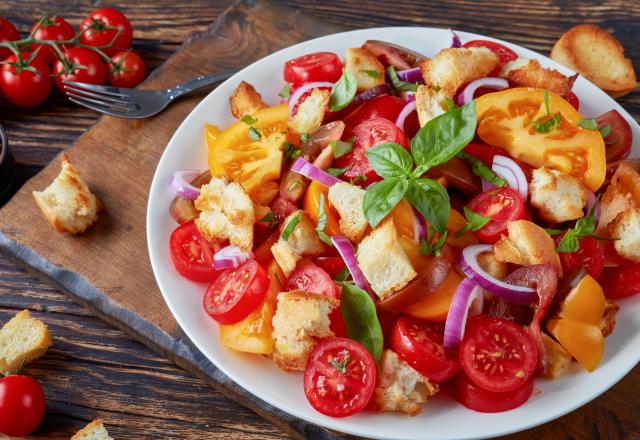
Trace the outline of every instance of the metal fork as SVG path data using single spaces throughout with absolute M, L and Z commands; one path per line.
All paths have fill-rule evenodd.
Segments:
M 204 87 L 210 86 L 223 81 L 236 72 L 224 71 L 209 75 L 201 76 L 165 90 L 146 90 L 122 88 L 109 86 L 101 86 L 63 80 L 65 92 L 71 101 L 77 104 L 105 114 L 118 117 L 135 119 L 144 118 L 157 114 L 176 98 Z

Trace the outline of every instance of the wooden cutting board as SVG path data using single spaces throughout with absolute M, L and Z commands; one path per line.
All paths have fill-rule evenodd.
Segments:
M 203 356 L 191 343 L 181 330 L 166 306 L 153 276 L 147 252 L 145 224 L 148 192 L 159 159 L 172 134 L 201 98 L 202 94 L 177 101 L 161 114 L 151 119 L 134 121 L 104 116 L 66 152 L 73 163 L 105 206 L 98 223 L 82 236 L 70 236 L 56 233 L 36 207 L 31 191 L 44 189 L 60 171 L 59 157 L 28 182 L 0 212 L 0 251 L 16 260 L 29 271 L 50 282 L 80 302 L 89 306 L 105 320 L 126 331 L 186 369 L 202 377 L 229 397 L 252 409 L 296 437 L 332 439 L 341 438 L 337 434 L 291 416 L 258 399 L 235 384 Z M 207 31 L 191 36 L 168 61 L 152 73 L 141 87 L 147 89 L 163 89 L 201 75 L 223 70 L 238 69 L 277 50 L 295 43 L 341 30 L 335 27 L 301 14 L 297 11 L 266 0 L 241 0 L 228 9 Z

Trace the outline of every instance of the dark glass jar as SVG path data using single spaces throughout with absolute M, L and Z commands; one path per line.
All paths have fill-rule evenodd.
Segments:
M 12 193 L 11 189 L 15 175 L 15 163 L 14 158 L 9 148 L 8 140 L 4 128 L 0 124 L 0 205 L 7 201 Z

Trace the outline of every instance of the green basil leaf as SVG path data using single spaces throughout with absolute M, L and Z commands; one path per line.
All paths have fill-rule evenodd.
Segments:
M 340 272 L 336 274 L 333 280 L 337 282 L 342 282 L 347 281 L 350 277 L 350 273 L 349 269 L 345 267 L 345 268 L 340 271 Z
M 284 159 L 286 160 L 291 159 L 295 159 L 301 155 L 301 150 L 295 147 L 295 145 L 288 141 L 283 142 L 284 152 Z
M 544 228 L 545 232 L 546 232 L 550 235 L 558 235 L 562 233 L 563 231 L 559 229 L 549 228 Z
M 401 145 L 394 143 L 382 143 L 366 150 L 365 154 L 371 166 L 376 172 L 380 176 L 386 179 L 408 175 L 413 167 L 413 161 L 409 153 Z
M 309 138 L 309 134 L 307 133 L 303 133 L 301 134 L 300 135 L 300 140 L 302 143 L 306 143 L 307 142 Z
M 278 94 L 278 96 L 279 96 L 286 99 L 290 98 L 291 90 L 291 86 L 289 83 L 285 83 L 285 84 L 282 89 Z
M 417 91 L 418 85 L 417 83 L 411 83 L 400 80 L 394 67 L 390 65 L 387 68 L 387 75 L 388 75 L 393 88 L 396 90 L 405 91 L 410 91 L 414 92 Z
M 551 114 L 550 111 L 549 92 L 548 90 L 544 90 L 543 97 L 544 104 L 547 115 L 548 116 L 552 115 Z
M 578 121 L 577 125 L 582 128 L 584 129 L 591 130 L 597 130 L 598 126 L 596 118 L 586 118 L 588 119 L 583 119 Z
M 447 111 L 450 111 L 456 108 L 457 108 L 457 106 L 453 100 L 447 96 L 445 96 L 444 99 L 446 105 Z
M 465 206 L 464 205 L 463 209 L 465 217 L 467 220 L 471 231 L 477 231 L 486 225 L 491 219 L 490 217 L 485 217 L 476 213 L 472 210 Z
M 269 223 L 275 220 L 275 216 L 273 212 L 269 212 L 258 221 L 262 222 L 266 222 Z
M 608 137 L 611 134 L 612 128 L 611 124 L 607 124 L 599 129 L 602 137 L 603 137 L 603 139 Z M 616 142 L 612 142 L 610 143 L 614 143 Z
M 363 202 L 363 209 L 365 217 L 370 225 L 374 228 L 388 215 L 404 196 L 410 186 L 406 179 L 392 178 L 381 181 L 375 183 L 368 188 L 365 194 Z
M 424 178 L 412 180 L 406 193 L 407 200 L 425 217 L 426 221 L 440 233 L 444 233 L 449 220 L 450 212 L 450 206 L 449 195 L 444 187 L 434 180 Z
M 318 205 L 318 219 L 316 229 L 318 236 L 324 243 L 330 246 L 333 246 L 333 242 L 332 242 L 330 237 L 324 230 L 328 222 L 328 219 L 325 210 L 325 201 L 324 194 L 321 193 Z
M 351 166 L 346 166 L 348 167 L 340 168 L 329 168 L 325 171 L 328 173 L 336 177 L 337 177 L 345 173 L 350 167 Z
M 558 244 L 557 252 L 574 252 L 578 251 L 580 247 L 578 238 L 576 236 L 573 230 L 568 230 L 562 238 Z
M 337 81 L 332 89 L 331 93 L 329 111 L 335 112 L 344 108 L 352 101 L 356 94 L 357 84 L 356 80 L 353 74 L 344 70 L 343 73 L 339 80 Z
M 363 183 L 367 181 L 367 176 L 365 175 L 358 175 L 349 179 L 349 183 L 353 185 L 357 185 L 359 183 Z
M 261 137 L 261 134 L 259 130 L 254 127 L 250 127 L 248 131 L 248 135 L 250 139 L 254 141 L 258 141 Z
M 247 114 L 248 115 L 244 115 L 240 120 L 241 121 L 248 125 L 252 125 L 258 122 L 258 120 Z
M 331 146 L 334 158 L 338 158 L 347 154 L 353 150 L 353 143 L 339 140 L 333 140 L 328 144 Z
M 286 226 L 282 233 L 282 236 L 281 236 L 284 241 L 287 241 L 297 225 L 301 220 L 301 212 L 298 212 L 290 221 Z
M 468 154 L 463 151 L 460 151 L 457 156 L 469 162 L 471 166 L 471 170 L 473 174 L 491 183 L 495 186 L 507 186 L 507 181 L 503 178 L 499 176 L 492 170 L 488 167 L 481 161 L 473 156 Z
M 557 113 L 556 115 L 550 116 L 540 118 L 532 122 L 533 128 L 539 133 L 549 133 L 555 129 L 557 125 L 561 122 L 561 114 Z
M 383 335 L 380 323 L 377 316 L 375 305 L 369 294 L 351 283 L 342 283 L 343 287 L 340 300 L 341 307 L 341 311 L 349 338 L 353 339 L 362 344 L 369 352 L 377 364 L 381 356 L 383 347 Z
M 580 238 L 585 237 L 590 235 L 594 232 L 596 225 L 595 215 L 587 215 L 577 221 L 573 229 L 576 236 Z
M 475 135 L 477 120 L 475 100 L 463 106 L 455 108 L 433 119 L 420 129 L 411 142 L 411 152 L 416 163 L 419 167 L 427 169 L 450 160 L 472 140 Z
M 375 79 L 377 79 L 379 76 L 379 72 L 376 70 L 361 70 L 359 71 Z

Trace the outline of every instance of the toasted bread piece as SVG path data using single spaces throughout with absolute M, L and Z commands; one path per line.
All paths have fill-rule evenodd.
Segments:
M 500 75 L 509 80 L 509 82 L 518 87 L 529 87 L 546 89 L 563 97 L 568 96 L 578 75 L 568 77 L 556 70 L 542 67 L 538 61 L 534 59 L 527 60 L 520 58 L 509 63 L 504 66 Z
M 249 115 L 268 106 L 263 101 L 261 96 L 252 85 L 244 81 L 241 81 L 233 92 L 230 98 L 230 108 L 233 116 L 239 119 L 246 115 Z
M 316 88 L 300 104 L 294 116 L 289 118 L 289 126 L 294 132 L 302 134 L 315 132 L 321 126 L 325 115 L 329 107 L 330 95 L 330 91 Z
M 447 111 L 445 96 L 440 92 L 438 92 L 434 89 L 424 85 L 420 85 L 417 90 L 415 95 L 416 103 L 416 109 L 421 127 L 431 120 Z
M 345 70 L 353 74 L 357 82 L 357 91 L 360 92 L 385 83 L 385 72 L 383 64 L 369 51 L 363 48 L 350 48 L 346 50 L 345 59 Z
M 245 251 L 251 251 L 253 244 L 253 228 L 255 217 L 253 203 L 240 184 L 236 182 L 227 182 L 224 178 L 214 177 L 209 183 L 201 187 L 199 196 L 195 201 L 195 207 L 201 211 L 199 216 L 195 221 L 197 228 L 204 237 L 209 240 L 226 240 Z
M 559 223 L 580 218 L 584 216 L 583 210 L 586 205 L 587 199 L 587 190 L 578 178 L 555 170 L 544 167 L 532 171 L 532 179 L 529 188 L 531 204 L 538 209 L 541 218 L 553 223 Z
M 628 259 L 636 262 L 640 262 L 640 210 L 634 208 L 630 208 L 617 215 L 609 225 L 609 231 L 612 237 L 617 239 L 614 242 L 614 247 L 618 254 Z
M 495 278 L 502 280 L 506 278 L 509 274 L 508 265 L 504 262 L 497 260 L 493 251 L 487 251 L 479 254 L 477 258 L 478 263 L 480 267 L 488 273 Z
M 70 440 L 114 440 L 109 435 L 106 429 L 103 424 L 103 421 L 99 419 L 93 421 L 76 433 Z
M 636 75 L 631 60 L 624 56 L 624 48 L 612 34 L 594 25 L 578 25 L 566 32 L 555 44 L 551 53 L 551 58 L 581 74 L 613 97 L 620 97 L 632 91 L 636 86 Z
M 620 308 L 616 301 L 607 299 L 605 303 L 605 308 L 603 316 L 600 322 L 599 327 L 602 333 L 603 337 L 609 336 L 613 331 L 615 327 L 616 323 L 616 315 Z
M 572 356 L 566 349 L 552 338 L 543 332 L 542 337 L 543 344 L 545 348 L 547 356 L 547 371 L 545 375 L 547 378 L 554 379 L 558 377 L 568 370 L 572 361 Z
M 29 311 L 25 309 L 17 314 L 9 321 L 4 325 L 0 331 L 0 373 L 5 374 L 17 371 L 23 366 L 37 359 L 43 355 L 52 344 L 51 336 L 46 325 L 41 320 L 31 317 Z
M 328 198 L 331 204 L 340 215 L 339 226 L 343 234 L 353 242 L 359 242 L 368 227 L 368 224 L 363 211 L 363 201 L 366 191 L 359 187 L 345 182 L 341 182 L 330 187 L 328 193 Z
M 312 256 L 322 254 L 325 249 L 317 234 L 313 220 L 310 218 L 307 212 L 299 210 L 291 213 L 283 222 L 281 226 L 281 236 L 277 242 L 270 248 L 276 262 L 287 277 L 295 270 L 296 264 L 305 256 Z M 300 219 L 286 241 L 282 236 L 287 227 L 299 214 Z
M 490 49 L 474 47 L 475 48 L 449 48 L 441 50 L 433 59 L 425 59 L 419 63 L 425 84 L 429 87 L 440 91 L 445 96 L 453 98 L 460 87 L 474 80 L 487 76 L 498 64 L 498 58 Z
M 439 389 L 438 384 L 432 383 L 402 360 L 393 350 L 385 349 L 383 353 L 380 362 L 378 382 L 374 392 L 373 401 L 373 407 L 378 411 L 400 411 L 412 416 L 418 415 L 422 409 L 419 404 L 426 402 L 428 398 L 436 394 Z
M 417 274 L 405 252 L 399 242 L 396 228 L 392 220 L 387 220 L 365 237 L 359 245 L 357 251 L 357 259 L 361 268 L 371 287 L 382 301 L 389 296 L 409 283 Z
M 510 221 L 507 226 L 508 236 L 503 236 L 493 245 L 493 251 L 497 260 L 499 261 L 512 263 L 524 266 L 548 263 L 555 266 L 558 272 L 560 278 L 562 275 L 562 268 L 553 238 L 541 227 L 527 220 L 519 220 L 515 221 Z
M 332 311 L 339 306 L 339 300 L 328 296 L 300 291 L 280 292 L 277 297 L 277 309 L 272 321 L 273 325 L 274 350 L 272 357 L 280 368 L 287 370 L 304 370 L 310 352 L 317 343 L 316 338 L 323 338 L 335 335 L 330 329 L 330 321 L 329 316 Z
M 73 234 L 82 233 L 97 221 L 99 212 L 102 206 L 99 200 L 91 192 L 83 179 L 68 159 L 67 155 L 63 153 L 61 157 L 61 171 L 51 184 L 43 192 L 33 191 L 33 197 L 50 224 L 58 231 Z

